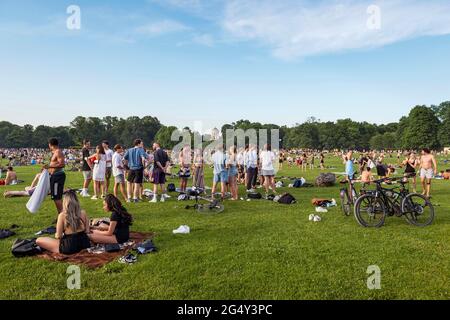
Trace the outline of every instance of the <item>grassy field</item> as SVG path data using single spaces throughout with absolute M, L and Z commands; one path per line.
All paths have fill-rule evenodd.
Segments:
M 172 198 L 166 203 L 151 204 L 147 203 L 129 204 L 128 209 L 136 218 L 132 230 L 157 233 L 154 241 L 160 252 L 143 256 L 133 265 L 124 265 L 114 262 L 94 271 L 82 267 L 81 290 L 67 290 L 66 285 L 66 264 L 31 258 L 15 259 L 9 251 L 15 237 L 0 241 L 0 299 L 450 299 L 450 214 L 449 181 L 433 181 L 433 201 L 436 211 L 436 220 L 432 226 L 425 228 L 412 227 L 402 218 L 388 217 L 384 227 L 377 229 L 366 229 L 359 226 L 353 216 L 346 218 L 338 208 L 333 208 L 327 213 L 321 214 L 323 219 L 320 223 L 308 222 L 308 215 L 315 211 L 310 201 L 314 197 L 338 198 L 339 186 L 332 188 L 282 189 L 292 193 L 299 200 L 296 205 L 286 206 L 264 200 L 225 202 L 225 210 L 221 215 L 204 216 L 184 208 L 187 202 L 179 202 Z M 22 226 L 17 232 L 19 238 L 30 238 L 39 230 L 48 227 L 55 218 L 55 208 L 48 198 L 38 214 L 32 215 L 25 210 L 26 198 L 0 200 L 0 228 L 7 228 L 13 223 Z M 369 290 L 366 285 L 367 277 L 366 271 L 369 265 L 378 265 L 381 270 L 381 290 Z M 310 182 L 319 174 L 318 169 L 301 173 L 299 169 L 286 167 L 278 175 L 304 177 Z M 102 217 L 101 202 L 83 199 L 82 205 L 90 217 Z M 20 178 L 29 183 L 37 171 L 37 167 L 22 167 L 17 169 Z M 67 187 L 81 187 L 82 177 L 80 173 L 69 173 Z M 191 227 L 191 235 L 173 235 L 172 230 L 185 223 Z M 327 158 L 326 165 L 336 166 L 331 171 L 343 171 L 340 160 Z M 18 189 L 13 187 L 0 187 L 0 191 Z M 211 181 L 209 173 L 206 182 Z M 440 167 L 445 168 L 441 160 Z

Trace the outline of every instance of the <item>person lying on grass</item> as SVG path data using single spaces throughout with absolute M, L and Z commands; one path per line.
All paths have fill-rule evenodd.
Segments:
M 31 196 L 34 192 L 39 181 L 40 176 L 41 174 L 40 173 L 36 175 L 31 185 L 26 187 L 25 188 L 23 191 L 8 191 L 4 192 L 4 196 L 5 198 L 18 197 L 31 197 Z
M 105 212 L 111 212 L 110 225 L 102 224 L 96 229 L 92 230 L 92 232 L 89 236 L 92 242 L 99 244 L 121 244 L 127 242 L 129 239 L 129 227 L 132 223 L 133 218 L 132 217 L 123 206 L 119 199 L 112 194 L 108 194 L 103 203 L 103 208 Z
M 44 249 L 53 253 L 70 254 L 74 254 L 90 247 L 90 241 L 88 235 L 89 231 L 89 221 L 85 211 L 81 209 L 77 196 L 75 192 L 71 190 L 64 193 L 62 206 L 64 207 L 58 217 L 56 229 L 55 239 L 47 237 L 41 237 L 36 240 L 36 244 L 43 249 Z

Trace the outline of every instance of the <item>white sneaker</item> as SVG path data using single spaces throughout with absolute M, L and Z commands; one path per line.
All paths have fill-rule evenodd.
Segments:
M 149 203 L 157 203 L 157 196 L 155 195 L 152 200 L 149 201 Z
M 84 192 L 84 194 L 83 192 L 81 196 L 85 198 L 91 197 L 88 192 Z
M 327 213 L 328 211 L 328 210 L 322 207 L 316 207 L 316 209 L 315 209 L 317 213 Z
M 172 198 L 171 197 L 171 196 L 167 194 L 163 194 L 162 197 L 166 199 Z
M 92 196 L 91 199 L 94 200 L 98 200 L 98 197 L 96 196 Z
M 315 217 L 314 215 L 314 220 L 312 221 L 316 222 L 320 222 L 321 221 L 321 217 L 316 215 Z
M 164 195 L 162 195 L 160 201 L 161 202 L 165 202 L 165 198 Z M 155 196 L 155 198 L 156 198 L 156 197 Z
M 314 214 L 310 214 L 309 217 L 309 221 L 313 221 L 315 217 L 315 215 Z
M 173 234 L 188 234 L 190 233 L 190 229 L 189 226 L 185 225 L 180 226 L 178 229 L 173 230 Z

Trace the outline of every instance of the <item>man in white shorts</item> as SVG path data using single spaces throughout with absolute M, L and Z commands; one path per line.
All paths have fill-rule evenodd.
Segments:
M 422 151 L 422 155 L 420 161 L 420 174 L 423 190 L 422 194 L 428 198 L 430 197 L 431 183 L 432 178 L 436 175 L 438 171 L 437 164 L 436 160 L 434 156 L 428 148 L 424 148 Z

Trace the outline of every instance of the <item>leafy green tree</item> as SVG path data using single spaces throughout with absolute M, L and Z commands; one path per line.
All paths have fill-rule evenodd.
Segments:
M 172 141 L 172 134 L 175 132 L 179 131 L 176 126 L 171 126 L 165 127 L 167 126 L 162 126 L 156 134 L 154 140 L 155 142 L 159 142 L 162 148 L 167 149 L 172 149 L 175 145 L 179 143 L 179 141 Z
M 372 149 L 379 150 L 383 150 L 396 149 L 397 147 L 397 137 L 396 133 L 390 132 L 386 132 L 383 134 L 378 134 L 374 136 L 370 139 L 370 148 Z
M 446 101 L 448 102 L 444 102 L 437 107 L 436 112 L 437 115 L 441 121 L 441 126 L 439 132 L 439 140 L 442 146 L 445 147 L 450 147 L 450 101 Z
M 431 107 L 423 106 L 416 106 L 411 111 L 407 119 L 401 124 L 404 125 L 402 139 L 402 147 L 405 149 L 415 149 L 428 148 L 435 149 L 440 148 L 441 144 L 440 145 L 438 134 L 439 134 L 440 122 L 436 114 Z

